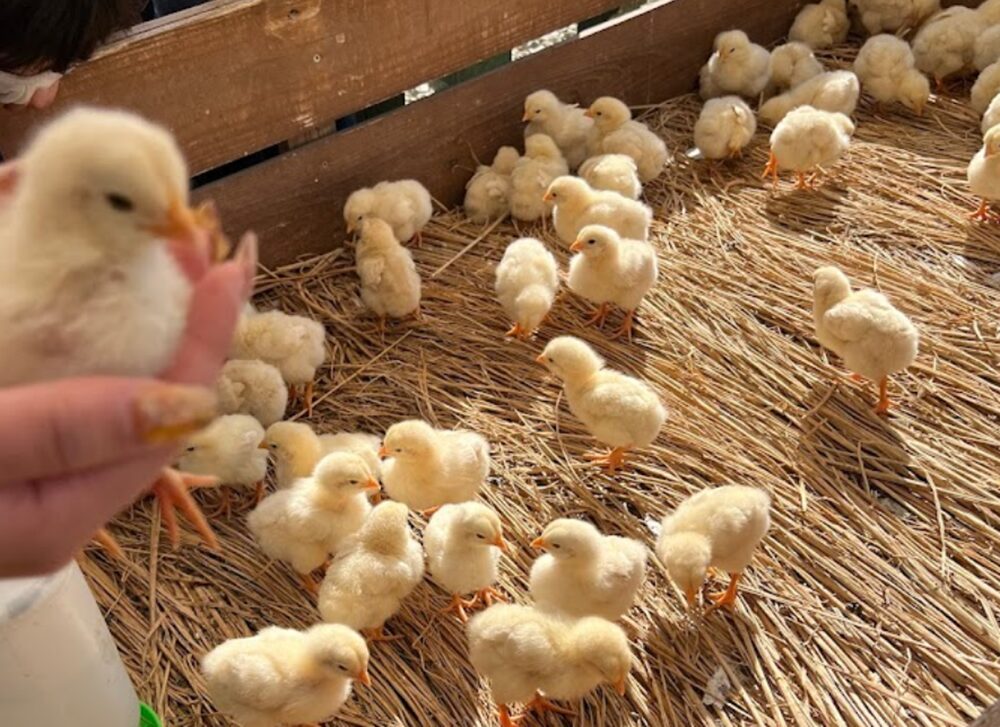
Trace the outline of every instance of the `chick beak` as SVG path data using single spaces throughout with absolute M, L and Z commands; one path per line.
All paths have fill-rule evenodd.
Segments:
M 545 356 L 544 353 L 538 355 L 535 360 L 537 364 L 546 365 L 547 361 Z
M 547 544 L 543 537 L 539 536 L 531 542 L 530 546 L 535 549 L 546 550 Z
M 581 252 L 584 248 L 583 243 L 578 239 L 573 242 L 569 249 L 573 252 Z
M 543 201 L 549 203 L 547 202 L 552 202 L 554 198 L 550 192 L 546 192 L 544 196 L 543 197 Z
M 616 681 L 615 681 L 613 685 L 615 690 L 620 696 L 624 696 L 626 691 L 626 677 L 623 676 Z
M 348 234 L 352 234 L 355 232 L 356 228 L 355 224 L 352 222 L 348 222 L 346 225 L 346 231 Z
M 588 118 L 594 118 L 594 114 L 592 110 L 588 109 L 584 112 L 584 116 Z
M 507 543 L 503 538 L 502 534 L 498 534 L 495 540 L 491 544 L 497 547 L 502 551 L 509 552 L 509 547 Z
M 531 113 L 530 112 L 526 110 L 523 115 L 522 118 L 522 122 L 527 122 L 529 121 L 531 117 Z
M 685 592 L 688 604 L 691 608 L 695 608 L 697 597 L 697 590 L 693 586 L 685 589 Z
M 199 228 L 194 212 L 186 205 L 175 199 L 170 203 L 165 219 L 146 228 L 152 233 L 167 240 L 192 240 Z
M 375 492 L 379 491 L 381 487 L 379 482 L 373 478 L 369 478 L 364 484 L 362 489 L 366 491 Z
M 371 687 L 372 681 L 365 667 L 356 677 L 357 681 L 367 687 Z
M 382 459 L 387 458 L 390 454 L 389 450 L 383 445 L 381 445 L 378 451 L 378 456 Z
M 263 441 L 258 445 L 258 449 L 266 450 L 270 449 L 267 443 Z

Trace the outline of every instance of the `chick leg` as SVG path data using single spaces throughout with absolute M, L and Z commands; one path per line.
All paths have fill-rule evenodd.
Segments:
M 738 586 L 738 582 L 742 574 L 740 573 L 734 573 L 730 575 L 730 583 L 725 592 L 718 594 L 712 596 L 713 605 L 708 609 L 711 611 L 724 606 L 731 608 L 735 605 L 737 598 Z
M 972 219 L 976 221 L 985 222 L 991 221 L 992 217 L 990 210 L 989 203 L 984 197 L 980 202 L 979 206 L 975 212 L 969 214 L 970 219 Z
M 209 514 L 208 512 L 208 517 L 214 519 L 223 515 L 227 518 L 230 517 L 232 508 L 231 505 L 231 500 L 228 488 L 222 487 L 219 491 L 219 506 Z
M 465 600 L 457 593 L 452 595 L 451 603 L 445 608 L 440 610 L 441 614 L 455 613 L 458 619 L 463 623 L 468 622 L 469 618 L 465 609 L 475 606 L 475 600 Z
M 386 318 L 383 314 L 382 316 L 378 316 L 376 324 L 376 329 L 380 336 L 384 337 L 386 329 Z
M 773 188 L 776 189 L 778 184 L 778 164 L 777 159 L 773 151 L 771 150 L 768 161 L 762 173 L 761 178 L 766 179 L 769 175 L 772 179 Z
M 608 453 L 604 455 L 585 455 L 585 458 L 604 467 L 609 474 L 613 474 L 619 469 L 623 468 L 629 448 L 627 447 L 616 447 Z
M 313 579 L 310 574 L 303 574 L 299 573 L 298 577 L 302 585 L 312 596 L 318 596 L 319 591 L 319 587 Z
M 298 390 L 296 384 L 289 384 L 288 389 L 288 398 L 289 402 L 293 402 L 297 400 L 298 396 Z
M 520 323 L 515 323 L 504 335 L 510 337 L 515 337 L 520 338 L 523 332 L 523 328 L 521 327 Z
M 384 625 L 380 625 L 379 627 L 372 629 L 362 629 L 361 632 L 364 637 L 369 641 L 374 642 L 388 642 L 398 640 L 404 637 L 400 635 L 391 636 L 384 634 Z
M 497 601 L 506 603 L 507 601 L 506 597 L 501 593 L 492 587 L 487 587 L 476 592 L 472 602 L 474 604 L 482 603 L 487 607 L 492 606 L 494 601 Z
M 888 414 L 890 407 L 890 401 L 888 395 L 888 377 L 883 377 L 879 383 L 880 397 L 875 410 L 877 414 L 884 415 Z
M 499 705 L 498 710 L 498 715 L 500 727 L 519 727 L 524 718 L 524 714 L 514 717 L 511 716 L 506 705 Z
M 852 381 L 860 383 L 864 383 L 864 378 L 859 374 L 855 372 L 856 373 L 851 373 L 850 377 Z
M 422 230 L 417 230 L 411 239 L 414 243 L 417 248 L 422 247 L 423 238 L 422 237 Z
M 603 326 L 609 312 L 607 303 L 602 303 L 595 313 L 588 319 L 584 321 L 584 325 L 595 325 L 599 328 Z
M 179 508 L 196 529 L 207 546 L 216 551 L 220 550 L 220 544 L 201 510 L 190 494 L 189 488 L 218 485 L 218 478 L 193 475 L 183 473 L 171 468 L 164 468 L 159 478 L 151 488 L 159 503 L 163 519 L 169 535 L 172 546 L 175 550 L 179 547 L 179 532 L 175 508 Z
M 633 322 L 635 311 L 633 310 L 627 310 L 623 321 L 620 327 L 612 334 L 612 338 L 626 337 L 629 343 L 632 339 Z
M 796 182 L 795 188 L 801 190 L 809 190 L 813 189 L 813 185 L 811 181 L 807 178 L 804 172 L 798 171 L 796 174 L 797 181 Z
M 576 716 L 577 712 L 557 705 L 544 698 L 540 693 L 536 692 L 534 698 L 526 705 L 526 709 L 542 713 L 547 712 L 552 712 L 568 716 Z
M 440 505 L 429 508 L 420 511 L 421 516 L 425 518 L 429 518 L 433 516 L 441 507 Z
M 312 408 L 314 391 L 314 381 L 310 381 L 305 385 L 304 394 L 304 402 L 307 414 L 307 416 L 311 417 L 313 412 Z
M 259 505 L 264 496 L 265 492 L 264 480 L 261 480 L 256 483 L 255 494 L 255 505 Z
M 124 553 L 119 544 L 112 534 L 106 528 L 102 528 L 93 535 L 93 541 L 99 545 L 108 555 L 117 560 L 124 560 Z

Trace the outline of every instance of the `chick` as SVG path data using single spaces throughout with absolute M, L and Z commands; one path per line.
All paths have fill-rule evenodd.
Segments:
M 982 118 L 981 125 L 981 132 L 985 135 L 988 130 L 1000 123 L 1000 95 L 997 95 L 990 103 Z
M 793 22 L 788 34 L 789 40 L 803 43 L 814 49 L 823 49 L 843 43 L 846 39 L 850 28 L 850 22 L 848 18 L 846 0 L 820 0 L 819 2 L 807 5 L 800 10 Z
M 293 487 L 269 495 L 248 515 L 247 524 L 262 550 L 271 558 L 288 562 L 299 574 L 308 591 L 316 593 L 316 586 L 308 574 L 324 564 L 330 555 L 336 553 L 349 537 L 359 530 L 372 509 L 366 493 L 380 489 L 378 483 L 370 469 L 360 457 L 346 452 L 338 452 L 326 456 L 318 464 L 313 475 L 297 481 Z
M 262 426 L 267 427 L 283 418 L 288 403 L 288 391 L 280 372 L 276 367 L 263 361 L 248 359 L 232 359 L 224 364 L 216 385 L 220 411 L 225 414 L 248 414 L 256 418 Z
M 1000 23 L 1000 0 L 983 0 L 976 9 L 980 22 L 982 28 L 995 25 Z
M 993 25 L 980 33 L 976 39 L 974 46 L 974 66 L 978 71 L 982 71 L 989 66 L 1000 60 L 1000 25 Z
M 361 282 L 360 292 L 363 302 L 376 314 L 380 333 L 385 331 L 385 321 L 387 316 L 398 319 L 413 315 L 419 318 L 421 294 L 421 279 L 416 269 L 411 253 L 397 240 L 388 224 L 378 218 L 367 218 L 360 223 L 360 240 L 356 248 L 356 269 Z
M 611 474 L 624 464 L 627 453 L 634 449 L 648 446 L 655 440 L 666 418 L 667 413 L 659 398 L 649 385 L 639 379 L 605 368 L 605 362 L 588 344 L 568 335 L 551 340 L 535 361 L 544 365 L 562 381 L 570 409 L 598 441 L 612 448 L 608 455 L 592 458 L 605 465 Z
M 972 68 L 975 51 L 975 41 L 982 27 L 980 19 L 975 10 L 961 6 L 953 6 L 934 15 L 924 24 L 913 38 L 912 47 L 917 69 L 932 76 L 936 82 L 938 90 L 942 90 L 946 79 L 952 76 L 965 74 Z
M 930 84 L 925 75 L 916 69 L 914 57 L 909 45 L 894 35 L 881 34 L 869 38 L 862 47 L 856 58 L 853 68 L 866 93 L 872 96 L 879 104 L 898 102 L 921 116 L 930 95 Z
M 501 521 L 496 512 L 488 507 L 476 502 L 444 505 L 432 516 L 424 532 L 424 547 L 426 551 L 428 570 L 435 581 L 452 594 L 452 602 L 443 612 L 454 612 L 463 623 L 468 620 L 466 609 L 474 607 L 480 602 L 489 607 L 494 599 L 505 600 L 493 587 L 498 577 L 497 566 L 501 551 L 507 551 L 508 547 L 503 537 Z M 472 600 L 464 600 L 461 595 L 474 592 Z
M 700 72 L 700 91 L 702 99 L 706 99 L 733 94 L 749 98 L 757 98 L 769 81 L 770 55 L 766 49 L 759 45 L 751 43 L 745 32 L 738 30 L 730 30 L 717 34 L 714 43 L 714 52 Z
M 847 149 L 854 131 L 854 124 L 846 115 L 816 109 L 811 106 L 801 106 L 788 113 L 776 126 L 770 137 L 771 150 L 769 160 L 763 172 L 764 177 L 771 176 L 776 187 L 779 169 L 790 169 L 797 174 L 797 189 L 812 189 L 812 181 L 806 179 L 806 172 L 831 164 L 837 160 Z
M 254 636 L 228 640 L 208 653 L 202 660 L 202 671 L 209 697 L 220 711 L 230 716 L 244 727 L 275 727 L 279 725 L 327 722 L 335 715 L 350 696 L 353 679 L 370 687 L 368 671 L 369 651 L 363 637 L 343 625 L 321 624 L 304 631 L 273 626 L 263 629 Z
M 319 609 L 324 621 L 344 624 L 360 630 L 372 641 L 388 640 L 383 631 L 384 622 L 398 611 L 404 598 L 412 592 L 422 578 L 424 570 L 423 550 L 412 535 L 407 523 L 408 508 L 401 503 L 383 502 L 374 509 L 347 549 L 335 559 L 328 569 L 319 593 Z
M 581 229 L 590 224 L 604 225 L 615 230 L 624 237 L 646 241 L 648 237 L 648 232 L 652 219 L 652 211 L 647 205 L 624 197 L 614 192 L 594 190 L 583 180 L 575 177 L 563 176 L 553 181 L 545 194 L 545 200 L 554 203 L 553 216 L 555 229 L 560 239 L 568 245 L 574 243 Z
M 264 429 L 254 417 L 241 414 L 221 416 L 204 429 L 189 437 L 177 461 L 177 466 L 181 471 L 216 477 L 222 485 L 256 487 L 258 502 L 263 493 L 263 482 L 267 472 L 267 453 L 260 448 L 264 435 Z M 228 510 L 228 491 L 223 489 L 224 509 Z
M 497 152 L 491 165 L 479 165 L 476 172 L 466 185 L 466 192 L 464 200 L 464 209 L 467 217 L 473 222 L 484 223 L 505 217 L 510 211 L 511 174 L 520 156 L 515 147 L 503 146 Z
M 547 699 L 578 700 L 603 683 L 611 684 L 620 695 L 625 694 L 625 684 L 631 665 L 631 655 L 626 635 L 620 627 L 596 616 L 569 621 L 527 606 L 498 604 L 473 617 L 468 624 L 469 658 L 476 671 L 489 681 L 493 699 L 498 708 L 501 727 L 515 727 L 523 717 L 511 718 L 509 704 L 524 703 L 527 710 L 575 715 L 573 711 L 555 705 Z
M 583 521 L 563 518 L 552 521 L 531 545 L 547 552 L 533 563 L 530 575 L 530 594 L 540 609 L 575 618 L 594 615 L 613 621 L 622 617 L 634 603 L 645 574 L 647 548 L 637 540 L 617 536 L 604 536 L 596 527 Z
M 978 76 L 971 89 L 970 96 L 970 105 L 978 114 L 983 114 L 1000 91 L 1000 60 L 986 67 Z
M 792 109 L 807 106 L 824 111 L 843 114 L 849 116 L 854 113 L 860 94 L 860 84 L 857 76 L 852 71 L 830 71 L 810 78 L 788 91 L 770 99 L 759 108 L 760 120 L 773 126 L 783 119 Z
M 919 333 L 907 316 L 894 307 L 884 295 L 869 288 L 852 292 L 848 278 L 837 267 L 820 267 L 814 274 L 814 303 L 813 312 L 817 341 L 842 358 L 847 368 L 857 375 L 879 383 L 880 396 L 876 411 L 881 414 L 887 413 L 890 405 L 887 390 L 889 376 L 905 369 L 913 363 L 918 352 Z
M 635 311 L 646 294 L 656 282 L 658 275 L 657 256 L 652 246 L 643 241 L 624 239 L 611 228 L 598 225 L 588 225 L 582 229 L 570 249 L 576 253 L 570 261 L 568 287 L 577 294 L 600 307 L 590 321 L 602 326 L 610 303 L 625 309 L 625 319 L 615 335 L 631 338 Z
M 800 42 L 789 42 L 772 49 L 770 59 L 770 77 L 769 88 L 776 92 L 786 91 L 823 72 L 823 66 L 816 58 L 811 48 L 807 44 Z
M 386 433 L 380 454 L 385 460 L 382 467 L 384 491 L 393 499 L 413 509 L 428 513 L 445 504 L 466 502 L 474 499 L 490 472 L 490 448 L 486 439 L 472 431 L 435 429 L 423 420 L 408 420 L 392 425 Z
M 638 175 L 637 167 L 634 159 L 625 154 L 601 154 L 588 159 L 580 165 L 578 174 L 583 179 L 594 189 L 616 192 L 630 199 L 638 199 L 642 192 L 642 185 Z
M 731 485 L 705 490 L 685 499 L 674 512 L 663 519 L 655 551 L 674 582 L 684 591 L 689 605 L 693 607 L 710 568 L 719 568 L 729 572 L 730 584 L 726 591 L 713 597 L 713 608 L 734 605 L 737 599 L 738 581 L 751 560 L 755 550 L 770 527 L 770 496 L 763 490 L 745 486 Z
M 749 144 L 756 130 L 756 119 L 750 107 L 738 96 L 725 96 L 706 101 L 694 126 L 694 142 L 704 158 L 709 159 L 731 158 L 740 155 L 743 148 Z
M 348 233 L 354 232 L 365 218 L 374 217 L 382 220 L 389 224 L 398 241 L 403 242 L 414 240 L 419 247 L 422 241 L 422 231 L 429 221 L 433 213 L 432 198 L 427 189 L 418 181 L 411 179 L 380 182 L 371 188 L 363 188 L 355 191 L 349 196 L 345 204 L 343 213 Z
M 267 428 L 263 445 L 275 459 L 275 472 L 277 485 L 281 488 L 290 487 L 297 479 L 309 476 L 323 456 L 336 452 L 349 452 L 362 458 L 374 475 L 378 476 L 381 467 L 378 452 L 380 441 L 377 436 L 361 433 L 345 433 L 317 435 L 308 424 L 301 422 L 278 422 Z
M 607 96 L 596 99 L 585 113 L 595 121 L 597 132 L 597 147 L 600 152 L 607 154 L 622 154 L 630 157 L 635 161 L 639 179 L 644 183 L 656 178 L 664 169 L 668 156 L 665 142 L 644 124 L 633 120 L 630 108 L 617 98 Z
M 570 168 L 575 170 L 590 154 L 590 148 L 593 143 L 594 129 L 593 120 L 584 115 L 584 111 L 577 106 L 563 103 L 549 90 L 540 90 L 526 96 L 522 121 L 529 123 L 525 129 L 525 138 L 538 133 L 548 135 L 555 142 Z
M 923 21 L 940 10 L 940 0 L 850 0 L 858 9 L 861 22 L 869 34 L 873 35 L 884 32 L 895 33 L 900 30 L 919 28 Z
M 549 213 L 549 209 L 544 200 L 545 192 L 552 180 L 568 173 L 568 166 L 560 151 L 551 138 L 543 134 L 534 134 L 525 140 L 525 155 L 519 159 L 511 175 L 511 191 L 510 202 L 511 214 L 514 218 L 525 221 L 533 221 L 541 218 L 544 224 Z
M 540 241 L 533 238 L 520 238 L 509 245 L 495 271 L 495 292 L 507 315 L 515 321 L 513 325 L 505 335 L 528 339 L 549 313 L 554 301 L 559 282 L 557 264 L 555 258 Z

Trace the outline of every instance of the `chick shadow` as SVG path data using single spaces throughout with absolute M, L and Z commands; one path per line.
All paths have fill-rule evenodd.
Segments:
M 839 183 L 838 177 L 834 174 L 822 178 L 814 189 L 799 189 L 794 187 L 794 182 L 785 175 L 780 179 L 776 189 L 771 189 L 764 207 L 764 214 L 773 226 L 794 233 L 811 233 L 824 231 L 838 224 L 843 224 L 844 217 L 842 209 L 845 205 L 848 194 L 847 188 Z

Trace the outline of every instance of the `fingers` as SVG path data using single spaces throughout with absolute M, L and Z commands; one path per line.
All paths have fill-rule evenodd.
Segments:
M 168 246 L 172 255 L 188 279 L 195 285 L 207 272 L 211 267 L 210 250 L 210 237 L 208 231 L 199 229 L 192 240 L 168 241 Z
M 14 193 L 18 179 L 19 169 L 15 161 L 0 163 L 0 199 Z

